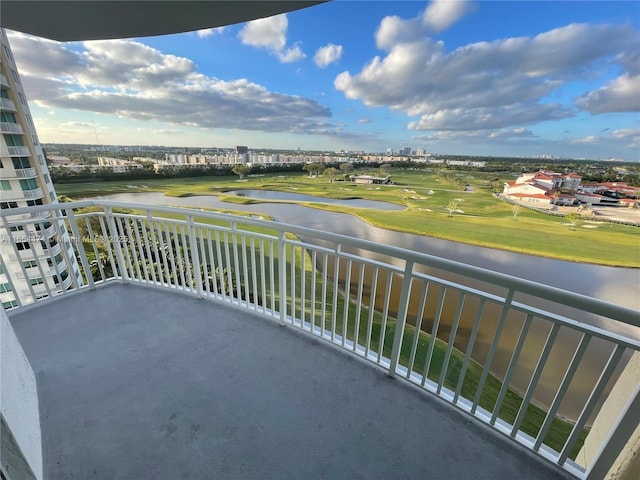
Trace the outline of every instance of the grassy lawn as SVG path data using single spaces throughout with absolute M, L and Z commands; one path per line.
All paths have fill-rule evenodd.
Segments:
M 640 267 L 640 228 L 604 222 L 581 221 L 573 231 L 563 218 L 545 215 L 521 207 L 515 221 L 511 205 L 493 197 L 486 179 L 496 178 L 496 174 L 469 172 L 458 173 L 474 188 L 472 192 L 463 192 L 454 182 L 441 177 L 434 173 L 392 170 L 391 175 L 394 185 L 357 185 L 345 182 L 330 183 L 326 177 L 310 178 L 305 174 L 250 176 L 240 183 L 236 177 L 201 177 L 178 179 L 66 184 L 56 185 L 58 193 L 73 198 L 117 193 L 162 192 L 169 196 L 218 195 L 221 200 L 237 204 L 258 203 L 262 201 L 224 194 L 228 191 L 238 189 L 252 189 L 273 190 L 342 199 L 357 198 L 390 202 L 405 206 L 404 210 L 394 212 L 329 204 L 305 204 L 311 207 L 352 214 L 373 225 L 388 229 L 440 238 L 493 248 L 560 259 L 614 266 Z M 446 208 L 452 201 L 462 213 L 455 213 L 450 217 Z M 500 181 L 512 179 L 503 177 Z

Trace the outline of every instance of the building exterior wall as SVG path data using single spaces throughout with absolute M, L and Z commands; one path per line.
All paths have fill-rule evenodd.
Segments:
M 9 209 L 44 204 L 58 203 L 56 194 L 30 111 L 5 30 L 0 28 L 1 55 L 0 72 L 1 119 L 0 128 L 0 206 L 5 214 Z M 78 266 L 68 241 L 68 236 L 64 222 L 49 220 L 50 214 L 42 213 L 40 224 L 19 226 L 12 231 L 5 227 L 4 221 L 0 219 L 0 242 L 2 246 L 0 268 L 0 299 L 4 307 L 16 306 L 16 290 L 22 298 L 30 293 L 36 296 L 45 296 L 48 288 L 51 292 L 67 288 L 79 275 Z M 5 271 L 15 272 L 13 286 L 7 282 Z M 40 259 L 40 263 L 49 267 L 43 271 L 36 267 L 34 259 Z M 15 216 L 10 216 L 11 220 L 20 220 Z
M 36 380 L 34 372 L 19 342 L 4 310 L 0 309 L 0 406 L 0 411 L 2 422 L 2 441 L 0 445 L 0 456 L 2 469 L 10 479 L 43 479 L 43 471 L 41 433 Z

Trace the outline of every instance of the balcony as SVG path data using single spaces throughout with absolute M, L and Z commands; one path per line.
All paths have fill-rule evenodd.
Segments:
M 9 156 L 14 157 L 26 157 L 31 156 L 31 152 L 28 146 L 9 146 L 7 147 L 9 155 Z
M 12 100 L 8 99 L 9 98 L 0 97 L 0 108 L 3 110 L 9 111 L 16 112 L 17 110 Z
M 17 178 L 36 178 L 38 174 L 37 173 L 36 169 L 31 167 L 27 167 L 29 168 L 23 168 L 15 169 L 15 174 Z
M 54 206 L 63 209 L 82 277 L 75 287 L 44 300 L 26 295 L 8 313 L 40 381 L 45 471 L 54 478 L 179 478 L 187 471 L 195 478 L 219 477 L 234 478 L 398 478 L 603 478 L 638 423 L 640 396 L 636 387 L 619 411 L 606 411 L 609 391 L 629 357 L 640 349 L 640 341 L 590 324 L 590 317 L 639 327 L 636 311 L 495 272 L 368 241 L 280 223 L 186 209 L 89 201 Z M 550 401 L 542 406 L 536 391 L 556 364 L 558 349 L 568 355 Z M 593 441 L 589 428 L 604 412 L 611 417 L 591 459 L 577 454 L 584 439 Z M 585 395 L 570 393 L 577 371 L 588 375 L 591 385 Z M 587 362 L 590 342 L 608 351 L 598 369 Z M 564 420 L 557 415 L 567 398 L 580 403 L 575 418 Z M 500 341 L 501 331 L 515 321 L 520 332 L 511 346 Z M 537 343 L 532 364 L 525 362 L 528 343 Z M 487 347 L 482 363 L 476 360 L 475 349 L 483 342 Z M 504 372 L 491 364 L 501 356 L 507 359 Z M 512 388 L 517 376 L 529 386 L 522 390 Z M 53 206 L 40 206 L 18 211 L 41 212 Z M 487 321 L 491 325 L 489 339 L 480 331 Z
M 44 194 L 41 188 L 33 188 L 35 189 L 26 190 L 22 190 L 22 194 L 24 199 L 39 199 L 44 197 Z
M 22 134 L 24 133 L 21 125 L 16 123 L 6 122 L 0 122 L 0 133 Z
M 7 88 L 9 88 L 9 84 L 6 77 L 4 75 L 0 74 L 0 86 Z

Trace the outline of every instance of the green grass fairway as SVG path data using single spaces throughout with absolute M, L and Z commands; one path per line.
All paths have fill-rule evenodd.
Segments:
M 392 170 L 391 175 L 394 185 L 358 185 L 341 181 L 331 183 L 327 177 L 310 178 L 305 174 L 275 174 L 245 177 L 245 181 L 240 182 L 237 177 L 200 177 L 177 179 L 66 184 L 56 185 L 58 193 L 74 199 L 90 196 L 115 193 L 162 192 L 169 196 L 219 195 L 221 200 L 230 202 L 230 209 L 236 204 L 262 202 L 250 198 L 225 195 L 228 190 L 245 189 L 273 190 L 342 199 L 357 198 L 390 202 L 406 206 L 405 210 L 393 212 L 326 204 L 306 204 L 313 207 L 356 215 L 370 224 L 388 229 L 440 238 L 493 248 L 566 260 L 624 267 L 640 268 L 640 228 L 604 222 L 580 223 L 572 231 L 563 218 L 541 214 L 521 207 L 516 219 L 513 219 L 512 206 L 494 197 L 486 181 L 497 178 L 495 173 L 460 172 L 446 171 L 447 174 L 460 176 L 473 188 L 471 192 L 463 192 L 453 180 L 446 179 L 436 173 L 410 170 Z M 462 213 L 455 213 L 450 217 L 446 208 L 452 201 Z M 513 178 L 502 176 L 499 183 Z M 370 173 L 360 169 L 357 173 Z

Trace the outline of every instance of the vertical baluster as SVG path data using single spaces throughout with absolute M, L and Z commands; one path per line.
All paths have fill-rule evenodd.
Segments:
M 216 229 L 215 233 L 216 247 L 216 252 L 218 261 L 215 273 L 216 278 L 219 282 L 220 291 L 223 299 L 226 295 L 226 291 L 225 270 L 222 253 L 222 247 L 219 233 Z
M 75 215 L 72 208 L 65 208 L 66 216 L 72 231 L 73 237 L 75 238 L 75 242 L 71 242 L 77 253 L 77 257 L 79 257 L 81 264 L 85 273 L 86 279 L 90 289 L 95 288 L 93 279 L 91 273 L 86 251 L 85 250 L 82 237 L 80 234 L 75 217 Z M 68 273 L 70 270 L 72 275 L 72 264 L 68 264 Z M 45 280 L 45 285 L 48 291 L 49 291 L 47 283 Z M 45 236 L 46 238 L 46 231 Z
M 95 258 L 96 264 L 102 281 L 106 280 L 106 276 L 98 248 L 96 239 L 95 234 L 91 225 L 90 218 L 89 216 L 82 217 L 84 221 Z M 91 269 L 91 265 L 89 264 L 88 276 L 92 276 Z
M 147 269 L 151 275 L 151 280 L 153 284 L 157 284 L 156 268 L 154 264 L 154 257 L 152 253 L 151 248 L 149 244 L 151 240 L 147 226 L 150 225 L 151 220 L 151 216 L 149 211 L 147 211 L 147 217 L 145 222 L 141 220 L 140 225 L 142 232 L 142 236 L 146 257 L 146 261 Z
M 433 352 L 437 338 L 437 334 L 447 290 L 444 286 L 441 286 L 441 291 L 439 297 L 436 313 L 432 327 L 431 334 L 424 367 L 422 377 L 421 386 L 425 385 L 428 379 L 428 376 L 433 354 Z
M 560 328 L 560 324 L 554 323 L 548 335 L 544 346 L 534 371 L 531 378 L 512 428 L 510 435 L 511 437 L 515 437 L 523 420 L 534 393 L 551 350 L 554 344 Z
M 388 375 L 394 377 L 396 373 L 397 366 L 400 358 L 402 343 L 408 310 L 409 298 L 411 291 L 411 287 L 413 279 L 413 270 L 414 262 L 407 260 L 404 268 L 397 319 L 395 327 L 392 350 Z
M 421 335 L 421 329 L 425 306 L 428 293 L 428 289 L 429 281 L 422 281 L 422 288 L 420 294 L 420 303 L 417 315 L 414 336 L 411 349 L 409 361 L 406 376 L 406 378 L 410 378 L 413 369 Z
M 284 235 L 284 231 L 280 231 L 278 235 L 278 248 L 279 256 L 278 261 L 279 269 L 278 267 L 279 281 L 279 300 L 280 298 L 279 307 L 279 317 L 280 325 L 284 326 L 287 313 L 286 296 L 286 247 Z
M 474 415 L 479 403 L 483 389 L 489 374 L 492 361 L 498 346 L 500 336 L 503 329 L 514 294 L 513 290 L 510 289 L 505 299 L 501 315 L 499 320 L 485 361 L 484 366 L 478 386 L 471 411 Z
M 170 287 L 175 287 L 175 283 L 176 275 L 172 249 L 170 248 L 171 242 L 169 231 L 167 223 L 158 220 L 157 224 L 158 228 L 158 236 L 162 257 L 166 281 L 166 285 Z
M 592 337 L 587 334 L 583 334 L 567 370 L 559 387 L 552 403 L 548 411 L 544 422 L 536 438 L 533 450 L 537 451 L 540 447 L 547 433 L 564 397 L 575 374 L 578 368 Z
M 267 280 L 266 273 L 265 256 L 264 239 L 260 239 L 260 246 L 259 250 L 260 258 L 261 285 L 262 299 L 262 313 L 266 314 L 268 304 L 267 303 L 267 295 L 266 290 Z
M 335 339 L 337 318 L 337 314 L 339 283 L 339 278 L 340 256 L 341 246 L 342 245 L 338 244 L 335 249 L 334 266 L 334 278 L 332 307 L 331 320 L 331 340 L 334 341 Z
M 184 261 L 182 252 L 183 248 L 183 245 L 181 241 L 182 235 L 182 225 L 178 226 L 176 222 L 172 221 L 171 223 L 173 236 L 173 243 L 175 251 L 174 251 L 173 255 L 177 256 L 176 263 L 177 267 L 178 267 L 180 287 L 183 289 L 187 289 L 187 283 L 185 275 Z M 179 233 L 178 228 L 181 228 Z
M 475 342 L 481 321 L 484 310 L 485 299 L 481 297 L 478 307 L 477 313 L 468 342 L 468 343 L 455 392 L 453 403 L 456 404 L 459 398 L 464 378 L 470 361 L 471 355 Z
M 252 236 L 250 239 L 250 249 L 251 267 L 250 271 L 252 280 L 253 297 L 253 307 L 254 311 L 258 311 L 259 300 L 259 296 L 258 283 L 257 279 L 258 273 L 256 262 L 256 258 L 255 237 Z
M 316 312 L 316 285 L 317 275 L 316 268 L 317 256 L 317 252 L 314 248 L 311 255 L 311 282 L 310 303 L 311 326 L 311 330 L 312 334 L 315 330 Z
M 109 231 L 109 235 L 106 236 L 106 242 L 112 244 L 114 249 L 117 262 L 117 268 L 119 275 L 125 283 L 129 280 L 129 276 L 124 259 L 121 246 L 119 241 L 120 239 L 120 234 L 116 226 L 113 212 L 111 207 L 105 207 L 105 214 Z
M 322 284 L 322 293 L 321 316 L 321 336 L 325 336 L 326 322 L 326 313 L 328 274 L 328 254 L 324 253 L 323 256 Z
M 194 223 L 194 217 L 191 215 L 187 215 L 187 225 L 190 250 L 190 264 L 193 270 L 193 278 L 191 279 L 192 285 L 194 280 L 196 285 L 196 294 L 201 298 L 204 296 L 203 277 L 197 239 L 198 239 L 197 230 Z M 202 240 L 202 232 L 201 230 L 200 240 Z M 187 269 L 191 272 L 191 267 Z
M 213 289 L 212 293 L 218 298 L 222 297 L 218 284 L 218 280 L 216 272 L 216 265 L 217 263 L 214 258 L 215 252 L 215 247 L 214 247 L 211 235 L 211 227 L 207 227 L 207 248 L 209 256 L 209 276 L 206 283 L 207 283 L 209 290 Z M 209 278 L 211 278 L 211 285 L 209 282 Z
M 239 255 L 238 248 L 239 250 L 238 239 L 237 226 L 236 222 L 231 222 L 231 231 L 229 236 L 231 241 L 231 246 L 233 253 L 233 270 L 235 281 L 236 297 L 238 302 L 242 303 L 242 284 L 240 276 L 241 271 L 239 261 Z
M 514 372 L 521 352 L 525 341 L 533 318 L 533 314 L 529 313 L 526 317 L 520 332 L 517 343 L 515 347 L 502 383 L 502 386 L 497 399 L 490 422 L 492 426 L 496 421 L 510 385 L 511 379 Z
M 189 290 L 193 290 L 194 280 L 192 272 L 192 268 L 194 265 L 193 257 L 194 251 L 191 250 L 190 241 L 187 240 L 186 230 L 188 229 L 188 225 L 180 223 L 176 225 L 178 226 L 180 233 L 179 237 L 180 239 L 181 248 L 179 251 L 182 258 L 181 264 L 183 268 L 185 280 L 183 283 L 185 289 Z
M 386 287 L 384 296 L 385 300 L 383 310 L 381 326 L 379 341 L 378 355 L 377 359 L 377 363 L 380 363 L 383 357 L 385 337 L 386 333 L 386 327 L 388 318 L 389 308 L 389 304 L 391 296 L 391 292 L 393 277 L 393 273 L 389 270 L 387 277 Z
M 132 230 L 131 224 L 135 224 L 135 219 L 129 218 L 124 218 L 123 220 L 127 234 L 127 243 L 128 247 L 127 250 L 131 255 L 133 266 L 135 267 L 136 277 L 138 281 L 142 280 L 141 268 L 136 249 L 133 231 L 135 227 Z
M 359 267 L 358 282 L 358 286 L 356 300 L 356 311 L 355 315 L 354 336 L 353 346 L 352 350 L 355 352 L 359 343 L 359 336 L 362 307 L 363 286 L 364 282 L 364 276 L 365 264 L 361 262 Z
M 133 263 L 129 249 L 129 245 L 127 237 L 125 235 L 126 231 L 126 227 L 124 225 L 127 219 L 124 219 L 120 216 L 115 216 L 115 220 L 118 228 L 117 230 L 119 233 L 118 237 L 115 241 L 119 246 L 120 244 L 122 250 L 124 250 L 125 268 L 130 280 L 137 280 Z
M 246 251 L 247 247 L 246 242 L 246 237 L 243 233 L 241 242 L 242 250 L 242 262 L 244 282 L 244 288 L 245 304 L 248 309 L 250 302 L 250 283 L 247 256 Z
M 450 335 L 439 379 L 436 393 L 439 395 L 444 384 L 449 363 L 461 315 L 464 304 L 465 294 L 461 292 L 459 299 L 458 304 L 453 323 L 451 328 Z
M 301 328 L 304 328 L 306 317 L 306 251 L 302 246 L 300 249 L 301 258 L 300 262 L 301 276 L 300 291 L 300 295 L 301 315 L 300 313 Z
M 345 278 L 344 301 L 343 314 L 342 337 L 341 344 L 343 348 L 345 346 L 345 342 L 348 334 L 348 318 L 350 303 L 351 274 L 352 266 L 352 261 L 350 258 L 347 263 L 347 268 Z
M 608 361 L 577 420 L 561 452 L 557 463 L 562 466 L 568 457 L 574 445 L 585 426 L 593 410 L 600 399 L 624 352 L 625 347 L 618 344 L 609 357 Z
M 113 276 L 110 278 L 115 278 L 118 274 L 118 270 L 116 260 L 114 254 L 114 250 L 109 236 L 107 222 L 106 217 L 100 216 L 98 218 L 102 236 L 104 240 L 105 247 L 107 251 L 108 258 Z
M 297 277 L 295 269 L 296 265 L 296 247 L 291 244 L 290 280 L 290 289 L 291 321 L 294 326 L 297 318 L 296 308 L 297 304 L 296 293 L 296 279 Z
M 225 255 L 225 267 L 227 276 L 226 280 L 229 292 L 229 298 L 233 300 L 235 294 L 237 297 L 239 285 L 236 283 L 234 290 L 233 279 L 233 269 L 231 265 L 232 260 L 230 252 L 229 239 L 229 235 L 231 236 L 235 247 L 235 235 L 232 233 L 228 234 L 225 231 L 223 234 L 224 241 Z
M 367 358 L 370 352 L 371 346 L 371 341 L 374 317 L 375 309 L 375 301 L 377 294 L 377 285 L 379 273 L 379 268 L 376 266 L 373 271 L 371 289 L 369 303 L 369 312 L 367 324 L 366 338 L 365 353 L 365 358 Z

